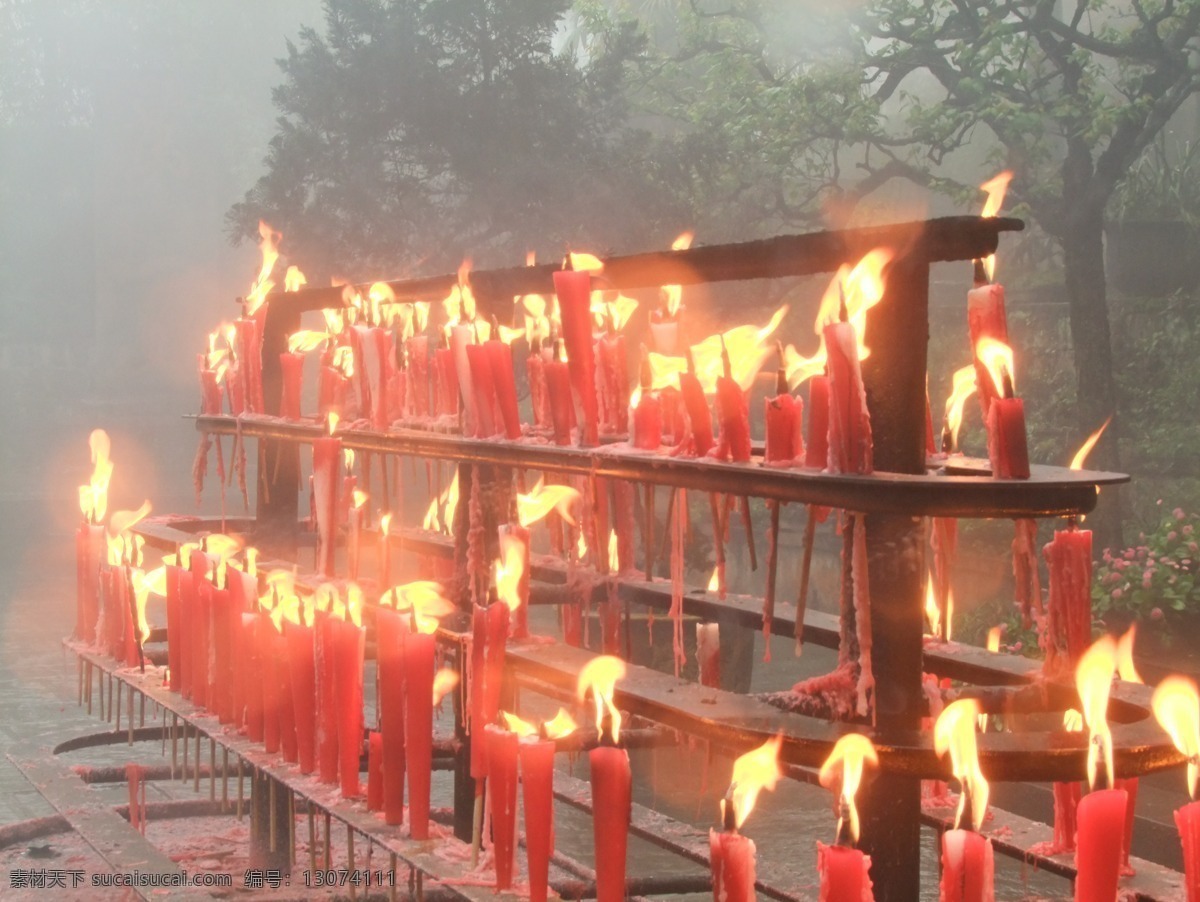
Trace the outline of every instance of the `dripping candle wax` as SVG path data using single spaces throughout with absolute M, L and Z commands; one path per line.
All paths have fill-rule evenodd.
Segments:
M 383 787 L 383 808 L 387 825 L 400 825 L 403 820 L 403 806 L 406 760 L 405 755 L 404 716 L 405 638 L 408 631 L 407 617 L 396 608 L 396 589 L 391 589 L 381 596 L 380 605 L 375 608 L 376 642 Z
M 352 583 L 348 586 L 346 604 L 331 612 L 333 671 L 333 690 L 336 707 L 336 726 L 338 753 L 338 769 L 342 797 L 351 798 L 360 796 L 359 763 L 362 750 L 364 721 L 363 702 L 363 661 L 365 637 L 361 619 L 362 593 L 358 586 Z
M 940 885 L 940 902 L 991 902 L 994 898 L 994 858 L 991 841 L 976 832 L 982 823 L 988 800 L 989 787 L 979 767 L 976 731 L 981 709 L 977 699 L 960 699 L 944 707 L 936 722 L 934 736 L 935 750 L 940 757 L 949 752 L 951 760 L 951 771 L 960 782 L 961 788 L 954 829 L 945 832 L 942 837 L 942 873 Z M 965 829 L 960 827 L 965 814 L 967 818 Z
M 1112 786 L 1114 777 L 1112 741 L 1106 717 L 1113 676 L 1116 670 L 1116 644 L 1112 637 L 1106 635 L 1089 647 L 1080 658 L 1075 674 L 1076 687 L 1081 701 L 1083 719 L 1089 730 L 1088 757 L 1088 781 L 1092 791 L 1082 798 L 1077 809 L 1077 827 L 1075 899 L 1079 902 L 1115 902 L 1121 866 L 1128 795 L 1123 789 L 1096 788 L 1098 774 L 1103 772 L 1104 786 Z
M 971 348 L 976 350 L 983 339 L 991 339 L 1005 344 L 1009 341 L 1006 314 L 1004 286 L 992 282 L 995 264 L 995 256 L 974 260 L 974 287 L 968 292 L 967 301 L 968 330 Z M 1003 171 L 980 187 L 988 195 L 981 213 L 981 217 L 995 217 L 1001 207 L 1012 173 Z M 989 378 L 986 365 L 976 354 L 974 365 L 982 414 L 987 419 L 992 401 L 999 396 L 995 383 Z
M 870 740 L 860 734 L 850 733 L 841 737 L 820 769 L 819 778 L 821 785 L 834 790 L 838 800 L 837 841 L 831 846 L 817 842 L 820 881 L 819 902 L 867 902 L 874 899 L 869 872 L 871 860 L 855 847 L 859 834 L 859 819 L 854 797 L 862 779 L 865 764 L 878 765 L 878 756 Z
M 721 800 L 722 830 L 710 829 L 710 864 L 715 898 L 729 902 L 752 902 L 756 898 L 755 843 L 738 832 L 754 807 L 758 794 L 763 790 L 773 790 L 782 773 L 779 768 L 778 755 L 782 740 L 778 736 L 736 759 L 732 779 L 725 797 Z
M 505 437 L 511 440 L 521 437 L 521 426 L 516 391 L 511 347 L 503 338 L 498 323 L 493 320 L 491 337 L 484 345 L 495 396 L 495 402 L 500 412 Z
M 993 476 L 1005 479 L 1028 479 L 1030 475 L 1023 400 L 1015 396 L 1012 349 L 1002 342 L 984 337 L 976 346 L 976 357 L 983 362 L 997 396 L 989 403 L 986 422 L 988 436 L 987 445 Z
M 327 416 L 328 434 L 313 440 L 312 451 L 312 489 L 318 534 L 318 570 L 324 576 L 333 576 L 338 518 L 338 474 L 341 457 L 341 440 L 335 435 L 339 416 L 332 412 Z
M 569 253 L 564 261 L 564 268 L 553 273 L 553 278 L 562 321 L 562 334 L 566 348 L 572 385 L 579 400 L 583 416 L 580 444 L 588 448 L 598 444 L 599 423 L 598 401 L 596 391 L 595 356 L 592 333 L 591 294 L 592 272 L 576 265 L 579 256 Z M 599 261 L 595 261 L 595 267 L 600 269 Z
M 537 731 L 517 728 L 510 720 L 510 725 L 521 737 L 518 749 L 524 810 L 525 833 L 530 902 L 547 902 L 549 865 L 554 849 L 553 793 L 554 758 L 557 739 L 570 735 L 576 728 L 576 723 L 561 707 L 554 719 L 541 725 Z
M 1181 754 L 1188 758 L 1187 781 L 1190 802 L 1175 810 L 1174 817 L 1182 844 L 1187 902 L 1200 902 L 1200 802 L 1195 801 L 1198 778 L 1200 774 L 1200 698 L 1194 680 L 1179 676 L 1169 676 L 1159 683 L 1152 698 L 1152 708 L 1156 718 Z
M 487 786 L 491 816 L 496 890 L 501 891 L 512 887 L 515 866 L 516 836 L 517 774 L 519 740 L 518 733 L 509 728 L 495 724 L 487 724 L 482 737 L 486 745 L 487 767 Z
M 571 430 L 574 423 L 574 408 L 571 396 L 571 385 L 568 363 L 563 359 L 564 345 L 561 338 L 553 343 L 553 356 L 545 362 L 544 369 L 547 395 L 555 444 L 562 446 L 569 445 L 571 441 Z
M 598 902 L 621 902 L 625 897 L 625 889 L 628 834 L 631 816 L 631 769 L 627 752 L 619 746 L 621 715 L 612 698 L 616 682 L 626 674 L 624 661 L 612 656 L 600 656 L 591 660 L 580 670 L 576 697 L 582 703 L 590 692 L 593 697 L 599 745 L 588 752 L 593 805 L 593 825 L 597 896 Z

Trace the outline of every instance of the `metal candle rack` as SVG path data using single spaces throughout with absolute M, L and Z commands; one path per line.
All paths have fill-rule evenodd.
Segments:
M 862 367 L 874 438 L 875 475 L 849 476 L 736 464 L 648 455 L 610 446 L 591 449 L 474 439 L 413 429 L 338 432 L 345 447 L 381 454 L 445 459 L 474 465 L 504 481 L 517 469 L 608 477 L 648 484 L 714 491 L 839 508 L 865 514 L 876 691 L 874 728 L 862 728 L 878 747 L 882 771 L 862 798 L 863 847 L 873 859 L 872 875 L 880 902 L 918 898 L 920 825 L 941 822 L 920 810 L 920 779 L 949 777 L 920 723 L 927 710 L 921 682 L 924 671 L 978 685 L 985 709 L 1028 702 L 1021 690 L 1039 679 L 1033 666 L 1020 659 L 949 644 L 923 646 L 924 544 L 922 517 L 1023 518 L 1079 515 L 1094 508 L 1099 487 L 1127 480 L 1121 475 L 1034 466 L 1030 480 L 1003 480 L 927 469 L 925 442 L 929 272 L 932 263 L 983 258 L 996 250 L 1000 233 L 1023 228 L 1017 219 L 953 217 L 920 222 L 791 236 L 756 242 L 609 258 L 603 272 L 610 288 L 628 289 L 829 273 L 880 245 L 896 249 L 882 302 L 870 313 L 865 340 L 873 351 Z M 635 665 L 617 691 L 618 704 L 637 715 L 740 753 L 776 733 L 783 735 L 782 757 L 801 779 L 822 762 L 846 726 L 784 711 L 757 698 L 704 689 L 664 675 Z M 296 558 L 300 486 L 299 447 L 323 433 L 317 422 L 249 415 L 198 417 L 197 430 L 261 439 L 252 542 L 283 558 Z M 979 738 L 983 771 L 993 780 L 1080 780 L 1085 772 L 1085 736 L 989 733 Z M 1114 692 L 1111 714 L 1118 775 L 1132 776 L 1182 764 L 1182 759 L 1148 715 L 1149 690 L 1123 683 Z M 304 312 L 342 305 L 340 288 L 272 295 L 263 332 L 263 387 L 268 408 L 277 410 L 280 387 L 279 355 Z M 529 649 L 516 644 L 507 653 L 510 674 L 550 694 L 568 695 L 589 653 L 562 645 Z M 482 315 L 510 310 L 513 296 L 553 292 L 551 265 L 473 272 L 470 280 Z M 720 600 L 707 592 L 686 593 L 685 613 L 721 617 L 750 629 L 761 627 L 761 610 L 746 599 Z M 661 610 L 669 606 L 671 593 L 662 584 L 621 577 L 616 590 L 627 600 Z M 399 301 L 442 297 L 457 281 L 456 275 L 388 283 Z M 454 556 L 453 541 L 418 530 L 393 528 L 391 541 L 422 554 Z M 534 556 L 534 597 L 556 601 L 567 578 L 561 564 Z M 836 647 L 838 624 L 830 615 L 806 612 L 804 641 Z M 456 767 L 456 833 L 468 826 L 473 799 L 468 769 Z M 142 532 L 162 545 L 176 544 L 210 523 L 191 521 L 184 532 L 151 523 Z M 1071 686 L 1051 684 L 1035 702 L 1051 710 L 1077 705 Z M 794 635 L 796 610 L 780 601 L 774 613 L 774 634 Z M 452 619 L 440 631 L 443 642 L 458 642 L 466 630 Z M 1150 866 L 1138 869 L 1166 886 L 1171 880 Z M 1070 875 L 1069 863 L 1045 860 L 1050 869 Z M 1028 854 L 1027 850 L 999 843 L 1002 854 Z M 780 897 L 780 890 L 759 879 L 763 890 Z

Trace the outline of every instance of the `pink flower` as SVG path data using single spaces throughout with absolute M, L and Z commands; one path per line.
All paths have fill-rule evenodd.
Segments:
M 1158 607 L 1154 607 L 1150 613 L 1150 618 L 1155 621 L 1161 621 L 1164 616 L 1162 609 Z
M 1193 534 L 1194 528 L 1192 524 L 1188 524 L 1182 527 L 1182 531 L 1185 536 L 1189 536 Z
M 1144 573 L 1142 583 L 1143 587 L 1148 589 L 1152 586 L 1153 578 L 1153 573 L 1148 570 Z
M 1187 547 L 1188 551 L 1194 554 L 1200 553 L 1200 544 L 1194 541 L 1187 543 Z
M 1182 508 L 1178 507 L 1174 509 L 1173 514 L 1176 520 L 1181 521 L 1185 518 L 1185 514 Z
M 1122 597 L 1124 593 L 1122 588 L 1117 588 L 1112 591 L 1112 596 L 1114 599 L 1118 599 Z
M 1170 542 L 1174 542 L 1178 537 L 1177 531 L 1170 531 L 1167 535 L 1167 540 Z
M 1011 651 L 1018 653 L 1023 649 L 1023 642 L 1017 641 L 1010 646 Z
M 1123 555 L 1126 560 L 1132 560 L 1135 553 L 1132 548 L 1126 550 Z

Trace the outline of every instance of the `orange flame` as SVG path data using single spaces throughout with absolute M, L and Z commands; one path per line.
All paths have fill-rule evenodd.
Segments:
M 1082 470 L 1086 459 L 1112 420 L 1111 414 L 1101 426 L 1086 440 L 1073 457 L 1069 467 L 1072 470 Z
M 518 522 L 524 527 L 528 527 L 540 521 L 552 510 L 557 510 L 560 516 L 570 525 L 577 523 L 572 514 L 572 508 L 581 498 L 580 492 L 569 486 L 553 484 L 545 486 L 543 478 L 539 481 L 528 494 L 517 493 Z
M 1073 708 L 1064 711 L 1063 720 L 1063 727 L 1068 732 L 1082 732 L 1084 728 L 1083 716 L 1081 712 Z
M 457 466 L 453 478 L 448 486 L 439 496 L 432 501 L 425 515 L 422 525 L 424 529 L 435 532 L 440 531 L 449 534 L 453 521 L 454 512 L 457 507 L 459 496 L 459 476 Z
M 295 265 L 290 265 L 286 271 L 284 280 L 285 292 L 294 292 L 298 291 L 307 284 L 307 279 L 303 272 Z
M 1120 679 L 1133 683 L 1140 684 L 1144 682 L 1136 668 L 1133 655 L 1137 627 L 1135 623 L 1131 623 L 1125 633 L 1118 639 L 1116 652 L 1117 670 Z
M 661 290 L 664 297 L 664 308 L 669 319 L 676 317 L 681 306 L 682 294 L 682 286 L 677 284 L 663 285 Z M 695 234 L 689 230 L 680 234 L 672 244 L 672 250 L 678 251 L 690 248 Z
M 544 723 L 543 727 L 547 738 L 551 740 L 561 739 L 576 731 L 577 725 L 572 716 L 564 709 L 560 707 L 554 718 Z
M 103 520 L 107 510 L 107 496 L 113 470 L 113 463 L 111 459 L 111 440 L 104 429 L 94 429 L 89 436 L 89 446 L 93 470 L 89 484 L 80 488 L 80 504 L 82 513 L 93 523 L 98 523 Z
M 433 685 L 433 703 L 436 707 L 447 694 L 455 689 L 461 681 L 457 672 L 451 668 L 441 668 L 435 674 Z
M 940 634 L 940 621 L 941 613 L 938 606 L 932 576 L 927 577 L 924 611 L 929 630 L 929 634 L 936 637 Z
M 1013 350 L 1010 346 L 996 339 L 989 337 L 979 339 L 975 350 L 976 356 L 984 365 L 987 370 L 1000 397 L 1006 397 L 1005 380 L 1006 375 L 1011 386 L 1015 391 L 1015 379 Z
M 989 218 L 997 216 L 1002 206 L 1008 186 L 1013 176 L 1012 171 L 1003 171 L 981 185 L 980 189 L 987 194 L 980 216 Z M 995 265 L 995 253 L 982 259 L 983 266 L 989 280 L 994 277 Z
M 945 405 L 945 418 L 946 428 L 950 431 L 952 447 L 957 447 L 958 435 L 962 421 L 965 402 L 976 390 L 976 372 L 973 365 L 968 365 L 955 371 L 952 378 L 952 389 Z
M 1076 668 L 1075 681 L 1080 700 L 1083 717 L 1090 734 L 1087 763 L 1089 786 L 1094 788 L 1098 768 L 1102 757 L 1108 782 L 1112 784 L 1114 774 L 1112 740 L 1106 717 L 1109 698 L 1116 667 L 1116 641 L 1106 634 L 1090 646 L 1081 657 Z
M 610 534 L 608 540 L 607 554 L 608 566 L 610 572 L 615 573 L 619 571 L 619 566 L 618 541 L 615 529 L 610 529 Z
M 446 314 L 448 324 L 470 323 L 476 319 L 476 302 L 469 281 L 469 275 L 472 267 L 470 258 L 465 258 L 457 271 L 458 281 L 443 301 L 443 308 Z
M 352 507 L 356 510 L 361 510 L 366 503 L 369 497 L 367 493 L 358 489 L 354 489 L 352 493 Z M 353 466 L 352 462 L 347 465 L 349 466 Z
M 312 330 L 299 330 L 288 337 L 288 351 L 293 354 L 310 352 L 318 348 L 331 338 L 330 333 Z
M 955 819 L 955 829 L 961 824 L 968 795 L 971 803 L 970 824 L 976 830 L 982 823 L 989 797 L 989 786 L 980 769 L 978 756 L 976 724 L 982 712 L 977 699 L 959 699 L 946 706 L 936 721 L 934 731 L 934 745 L 936 754 L 941 758 L 949 750 L 952 772 L 963 786 Z
M 327 329 L 332 335 L 337 335 L 344 331 L 346 323 L 344 311 L 338 308 L 323 308 L 321 312 L 325 321 Z
M 848 813 L 849 820 L 848 827 L 852 840 L 857 842 L 860 832 L 860 823 L 855 797 L 862 780 L 865 763 L 878 767 L 878 755 L 871 741 L 860 733 L 849 733 L 840 737 L 818 773 L 821 785 L 831 789 L 840 783 L 839 796 L 842 810 Z M 839 813 L 838 834 L 842 832 L 842 815 Z
M 595 705 L 597 736 L 602 739 L 604 714 L 608 712 L 611 718 L 611 735 L 614 743 L 618 743 L 622 717 L 613 700 L 616 682 L 626 675 L 626 664 L 618 657 L 605 655 L 593 658 L 580 670 L 577 687 L 577 699 L 581 702 L 585 701 L 590 690 Z
M 269 279 L 278 258 L 277 244 L 282 235 L 265 222 L 260 220 L 258 228 L 260 236 L 260 249 L 262 257 L 262 264 L 259 275 L 247 294 L 245 301 L 245 316 L 253 315 L 262 305 L 275 284 Z
M 794 345 L 787 345 L 784 352 L 784 367 L 790 391 L 795 391 L 806 381 L 810 378 L 823 373 L 827 363 L 827 353 L 822 341 L 817 352 L 813 357 L 803 357 L 797 350 Z
M 533 724 L 524 720 L 518 716 L 505 711 L 500 711 L 501 715 L 508 731 L 516 733 L 519 738 L 535 737 L 537 734 L 537 727 Z
M 773 791 L 782 774 L 778 758 L 783 738 L 777 735 L 760 746 L 736 759 L 733 768 L 730 791 L 735 827 L 740 828 L 754 808 L 759 794 L 762 790 Z M 721 802 L 723 820 L 726 801 Z
M 569 252 L 567 256 L 570 260 L 571 268 L 576 271 L 588 271 L 593 273 L 597 273 L 603 270 L 604 264 L 599 258 L 592 254 L 584 252 Z
M 718 592 L 720 583 L 719 578 L 719 568 L 714 567 L 706 588 L 709 593 L 713 593 Z
M 788 305 L 784 305 L 777 309 L 765 326 L 741 325 L 717 335 L 710 336 L 690 348 L 695 366 L 694 372 L 705 393 L 710 395 L 715 393 L 718 378 L 723 375 L 722 342 L 725 347 L 732 365 L 732 377 L 743 390 L 749 390 L 760 369 L 775 350 L 774 344 L 771 339 L 788 311 Z M 687 371 L 687 358 L 661 355 L 651 351 L 649 358 L 654 386 L 657 390 L 675 385 L 678 376 Z
M 1003 630 L 1002 626 L 997 625 L 990 628 L 987 634 L 986 645 L 987 650 L 994 653 L 999 652 L 1001 635 Z
M 1194 680 L 1173 674 L 1162 680 L 1156 688 L 1152 697 L 1152 709 L 1160 725 L 1167 732 L 1176 748 L 1188 761 L 1188 785 L 1190 797 L 1195 798 L 1200 771 L 1200 698 Z
M 581 561 L 586 558 L 589 550 L 589 547 L 583 532 L 581 531 L 578 536 L 576 544 L 576 559 Z
M 597 328 L 605 330 L 611 325 L 614 331 L 621 331 L 638 307 L 638 302 L 634 299 L 618 293 L 615 298 L 607 299 L 603 297 L 603 292 L 595 291 L 591 294 L 590 309 Z
M 860 362 L 870 354 L 864 342 L 867 312 L 882 300 L 885 287 L 883 271 L 896 254 L 889 248 L 877 248 L 870 251 L 852 267 L 844 263 L 824 294 L 815 324 L 817 334 L 822 335 L 825 326 L 839 321 L 841 309 L 844 303 L 848 321 L 854 328 L 857 339 Z
M 412 611 L 417 631 L 428 634 L 437 630 L 438 619 L 447 615 L 453 611 L 453 605 L 444 597 L 440 584 L 433 581 L 416 581 L 389 589 L 380 597 L 380 604 L 391 607 L 400 612 Z
M 330 411 L 327 415 L 327 432 L 329 436 L 335 435 L 340 417 L 336 412 Z
M 495 577 L 497 596 L 514 613 L 519 609 L 523 602 L 520 591 L 520 585 L 524 570 L 524 545 L 517 537 L 502 535 L 500 539 L 500 548 L 501 558 L 495 562 Z

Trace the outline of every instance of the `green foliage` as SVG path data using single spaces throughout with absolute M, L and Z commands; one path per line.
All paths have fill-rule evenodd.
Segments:
M 1110 215 L 1116 220 L 1146 220 L 1181 221 L 1200 224 L 1200 141 L 1184 141 L 1175 146 L 1167 140 L 1165 132 L 1159 136 L 1134 163 L 1110 202 Z
M 1140 533 L 1138 544 L 1115 552 L 1105 550 L 1102 563 L 1096 570 L 1093 581 L 1093 610 L 1102 620 L 1137 621 L 1168 630 L 1185 612 L 1195 615 L 1200 604 L 1200 531 L 1200 517 L 1176 508 L 1163 516 L 1153 531 Z
M 641 50 L 642 40 L 630 26 L 616 26 L 607 33 L 603 52 L 583 63 L 554 51 L 555 32 L 567 5 L 565 0 L 533 0 L 518 4 L 489 0 L 326 0 L 324 34 L 308 27 L 281 63 L 286 80 L 274 93 L 281 114 L 267 160 L 268 172 L 229 214 L 234 238 L 251 236 L 261 216 L 287 235 L 287 250 L 320 275 L 339 270 L 394 274 L 397 266 L 450 269 L 468 252 L 481 264 L 516 263 L 531 248 L 558 255 L 565 242 L 591 244 L 601 250 L 661 243 L 683 219 L 647 176 L 655 168 L 645 135 L 631 128 L 622 88 L 627 63 Z

